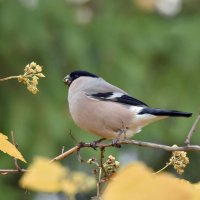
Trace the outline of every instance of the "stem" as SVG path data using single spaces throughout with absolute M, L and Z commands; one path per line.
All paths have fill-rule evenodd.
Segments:
M 21 171 L 21 167 L 19 166 L 18 161 L 15 157 L 14 160 L 14 162 L 15 166 L 18 171 Z M 15 142 L 14 136 L 14 132 L 12 130 L 11 133 L 11 137 L 13 145 L 17 148 L 17 146 Z
M 99 167 L 99 176 L 97 182 L 97 197 L 100 197 L 100 186 L 102 173 L 102 169 L 103 168 Z
M 185 143 L 187 145 L 189 145 L 191 140 L 191 138 L 196 129 L 198 122 L 199 124 L 200 118 L 200 112 L 196 119 L 191 128 L 186 138 Z
M 0 81 L 4 81 L 12 79 L 19 78 L 21 76 L 19 75 L 17 76 L 11 76 L 4 78 L 0 79 Z
M 171 165 L 171 161 L 170 163 L 167 163 L 163 168 L 153 174 L 155 175 L 161 172 Z
M 30 171 L 26 169 L 21 169 L 20 171 L 17 169 L 0 169 L 0 175 L 6 175 L 10 173 L 24 173 Z
M 101 147 L 100 150 L 101 154 L 100 152 L 100 166 L 103 172 L 105 177 L 108 177 L 108 175 L 104 167 L 103 163 L 104 155 L 105 147 Z

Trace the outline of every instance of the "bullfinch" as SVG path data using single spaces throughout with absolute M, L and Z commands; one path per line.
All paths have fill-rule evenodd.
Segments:
M 69 110 L 72 117 L 75 123 L 82 129 L 88 132 L 107 139 L 123 139 L 132 137 L 136 133 L 140 132 L 143 127 L 153 122 L 170 117 L 189 117 L 193 114 L 189 112 L 185 112 L 174 110 L 169 110 L 157 108 L 151 108 L 145 103 L 131 96 L 127 93 L 121 89 L 109 83 L 102 78 L 96 75 L 86 71 L 74 71 L 67 75 L 64 79 L 64 83 L 69 86 L 68 94 L 68 98 Z

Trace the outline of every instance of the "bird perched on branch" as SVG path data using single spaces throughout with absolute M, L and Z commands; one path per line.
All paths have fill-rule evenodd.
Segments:
M 102 78 L 96 75 L 89 72 L 83 71 L 74 71 L 68 75 L 64 78 L 64 82 L 69 86 L 68 97 L 69 109 L 72 117 L 76 124 L 81 128 L 89 132 L 99 136 L 103 138 L 110 139 L 119 139 L 130 138 L 136 133 L 140 132 L 141 128 L 153 122 L 169 117 L 190 117 L 192 113 L 173 110 L 168 110 L 157 108 L 151 108 L 145 103 L 131 96 L 121 89 L 107 82 Z

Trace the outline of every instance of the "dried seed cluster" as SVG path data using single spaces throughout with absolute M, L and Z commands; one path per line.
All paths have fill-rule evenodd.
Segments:
M 120 163 L 121 162 L 116 161 L 115 157 L 114 157 L 111 155 L 109 155 L 106 161 L 106 162 L 103 163 L 103 167 L 102 165 L 101 167 L 96 158 L 92 158 L 87 161 L 88 164 L 93 164 L 99 168 L 94 169 L 93 172 L 93 173 L 96 177 L 96 179 L 99 179 L 100 176 L 100 182 L 105 182 L 111 178 L 111 176 L 115 174 L 117 169 L 118 167 L 119 169 Z M 100 174 L 103 173 L 102 175 Z
M 172 165 L 177 172 L 177 173 L 181 175 L 182 173 L 183 175 L 184 169 L 187 165 L 188 163 L 189 165 L 189 158 L 187 156 L 187 152 L 183 151 L 174 151 L 173 153 L 172 151 L 172 156 L 169 161 L 169 164 Z
M 112 174 L 116 173 L 116 169 L 119 168 L 120 164 L 120 162 L 116 161 L 115 157 L 114 157 L 111 155 L 109 155 L 107 160 L 106 161 L 103 165 L 106 171 L 109 176 L 114 175 Z
M 35 94 L 39 91 L 37 87 L 39 78 L 43 78 L 45 77 L 43 73 L 42 72 L 42 67 L 34 62 L 32 62 L 26 66 L 24 70 L 24 74 L 19 76 L 18 79 L 18 81 L 23 83 L 27 85 L 27 89 L 32 93 Z

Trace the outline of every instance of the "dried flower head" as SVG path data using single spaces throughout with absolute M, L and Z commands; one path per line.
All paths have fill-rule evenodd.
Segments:
M 109 180 L 116 172 L 116 171 L 119 167 L 120 166 L 120 162 L 115 160 L 117 159 L 114 156 L 110 155 L 109 155 L 104 163 L 99 164 L 97 159 L 93 157 L 94 158 L 90 158 L 87 162 L 88 164 L 92 164 L 96 166 L 96 167 L 93 171 L 94 176 L 95 176 L 97 181 L 101 182 L 105 182 Z
M 172 165 L 177 172 L 177 173 L 181 175 L 182 174 L 184 173 L 184 169 L 189 163 L 189 158 L 187 156 L 187 152 L 183 151 L 173 151 L 172 154 L 171 158 L 170 158 L 168 163 L 166 163 L 166 164 L 163 168 L 156 172 L 154 173 L 157 174 L 161 172 L 171 165 Z M 173 145 L 172 147 L 178 147 L 177 145 Z
M 24 68 L 24 73 L 23 75 L 19 75 L 18 80 L 19 82 L 23 82 L 22 83 L 27 85 L 27 89 L 32 93 L 35 94 L 39 91 L 37 87 L 39 78 L 43 78 L 45 77 L 43 73 L 40 72 L 42 72 L 42 68 L 41 66 L 36 64 L 35 62 L 31 62 L 30 64 L 26 65 L 25 70 Z
M 177 172 L 177 173 L 181 175 L 182 173 L 183 175 L 184 169 L 189 163 L 189 158 L 187 156 L 187 152 L 183 151 L 173 151 L 172 154 L 172 156 L 169 161 L 169 164 L 172 165 Z
M 120 164 L 120 162 L 118 161 L 116 161 L 115 157 L 114 157 L 111 155 L 109 155 L 107 160 L 106 161 L 103 165 L 104 168 L 106 172 L 107 177 L 108 176 L 107 178 L 109 178 L 114 174 L 116 173 L 117 168 L 119 168 Z

